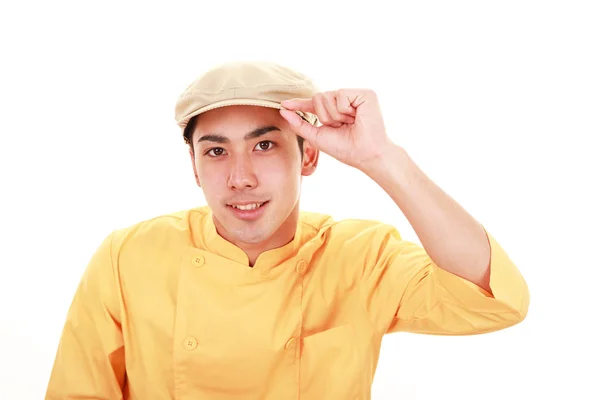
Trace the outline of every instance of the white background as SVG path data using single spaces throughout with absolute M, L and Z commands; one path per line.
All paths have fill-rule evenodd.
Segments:
M 597 1 L 426 1 L 401 3 L 334 1 L 267 2 L 254 0 L 234 4 L 216 1 L 174 2 L 19 2 L 0 5 L 1 72 L 0 77 L 1 256 L 0 261 L 0 399 L 42 399 L 68 307 L 90 256 L 108 232 L 154 216 L 204 204 L 201 190 L 195 185 L 187 150 L 174 121 L 174 103 L 181 91 L 204 70 L 222 62 L 243 59 L 275 61 L 293 67 L 312 77 L 323 90 L 366 86 L 378 92 L 389 135 L 413 157 L 424 171 L 491 231 L 521 270 L 531 290 L 531 305 L 525 322 L 503 331 L 478 336 L 442 337 L 398 333 L 385 337 L 373 388 L 373 399 L 463 399 L 600 398 L 599 378 L 599 238 L 600 28 Z M 360 173 L 322 154 L 317 173 L 303 182 L 302 208 L 335 216 L 378 219 L 395 224 L 405 238 L 419 241 L 401 212 L 378 186 Z

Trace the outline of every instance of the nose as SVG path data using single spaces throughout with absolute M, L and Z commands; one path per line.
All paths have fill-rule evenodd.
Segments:
M 236 158 L 232 157 L 232 162 L 231 169 L 228 181 L 228 186 L 232 189 L 240 190 L 253 188 L 257 186 L 257 179 L 251 160 L 248 156 L 237 156 Z

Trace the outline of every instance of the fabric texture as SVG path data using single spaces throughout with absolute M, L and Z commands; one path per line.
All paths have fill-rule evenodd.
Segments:
M 327 215 L 302 211 L 294 239 L 286 245 L 263 253 L 252 268 L 244 252 L 217 234 L 210 209 L 204 206 L 154 218 L 110 233 L 90 260 L 69 310 L 45 399 L 89 398 L 102 399 L 271 399 L 369 399 L 382 339 L 387 333 L 406 332 L 442 335 L 473 335 L 507 328 L 525 319 L 529 304 L 529 292 L 525 280 L 498 242 L 487 232 L 491 247 L 491 293 L 436 266 L 421 246 L 403 239 L 394 227 L 374 220 L 335 220 Z

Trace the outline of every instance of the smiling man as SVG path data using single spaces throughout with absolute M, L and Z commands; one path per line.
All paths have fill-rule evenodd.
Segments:
M 186 132 L 186 137 L 191 145 L 190 152 L 197 184 L 202 187 L 208 205 L 212 211 L 216 228 L 221 236 L 244 251 L 249 259 L 249 265 L 253 266 L 259 255 L 264 251 L 283 246 L 291 240 L 295 233 L 298 222 L 300 189 L 302 176 L 310 175 L 315 169 L 318 157 L 318 151 L 306 143 L 305 149 L 277 110 L 272 108 L 243 105 L 231 105 L 214 109 L 192 120 Z
M 157 217 L 111 233 L 101 244 L 88 265 L 69 310 L 47 390 L 46 399 L 369 399 L 383 335 L 398 332 L 446 335 L 470 335 L 500 330 L 521 322 L 528 315 L 529 288 L 515 265 L 492 235 L 421 171 L 401 146 L 389 140 L 375 93 L 369 90 L 345 89 L 320 93 L 309 78 L 284 66 L 267 63 L 237 62 L 215 67 L 194 81 L 176 101 L 176 118 L 188 146 L 196 182 L 202 189 L 208 205 Z M 404 240 L 390 223 L 355 219 L 337 221 L 328 215 L 300 210 L 301 180 L 315 171 L 321 151 L 370 176 L 397 203 L 424 246 Z

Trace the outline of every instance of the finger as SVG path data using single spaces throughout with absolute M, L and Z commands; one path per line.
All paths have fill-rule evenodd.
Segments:
M 335 94 L 337 110 L 341 113 L 347 115 L 352 116 L 356 116 L 356 110 L 354 106 L 353 108 L 352 101 L 352 97 L 355 93 L 350 93 L 346 90 L 340 90 Z
M 322 103 L 326 111 L 331 117 L 332 121 L 327 124 L 328 125 L 337 128 L 341 127 L 342 123 L 339 119 L 340 114 L 338 113 L 336 108 L 334 104 L 331 103 L 336 101 L 329 96 L 331 95 L 325 94 L 322 98 Z
M 313 103 L 315 110 L 317 116 L 320 122 L 324 125 L 335 127 L 341 126 L 341 124 L 334 120 L 334 119 L 329 113 L 326 107 L 325 102 L 325 97 L 323 93 L 317 93 L 313 98 Z
M 293 132 L 307 140 L 311 143 L 315 143 L 318 130 L 318 128 L 302 119 L 296 112 L 284 109 L 281 109 L 280 112 L 283 118 L 287 120 Z
M 311 113 L 315 113 L 313 105 L 313 98 L 304 99 L 298 98 L 294 98 L 296 99 L 286 100 L 282 101 L 281 104 L 283 107 L 289 110 L 299 111 Z
M 339 127 L 342 124 L 350 124 L 354 123 L 354 117 L 341 113 L 338 109 L 336 96 L 334 92 L 327 92 L 324 96 L 324 101 L 325 107 L 330 115 L 331 115 L 335 122 L 339 123 Z

